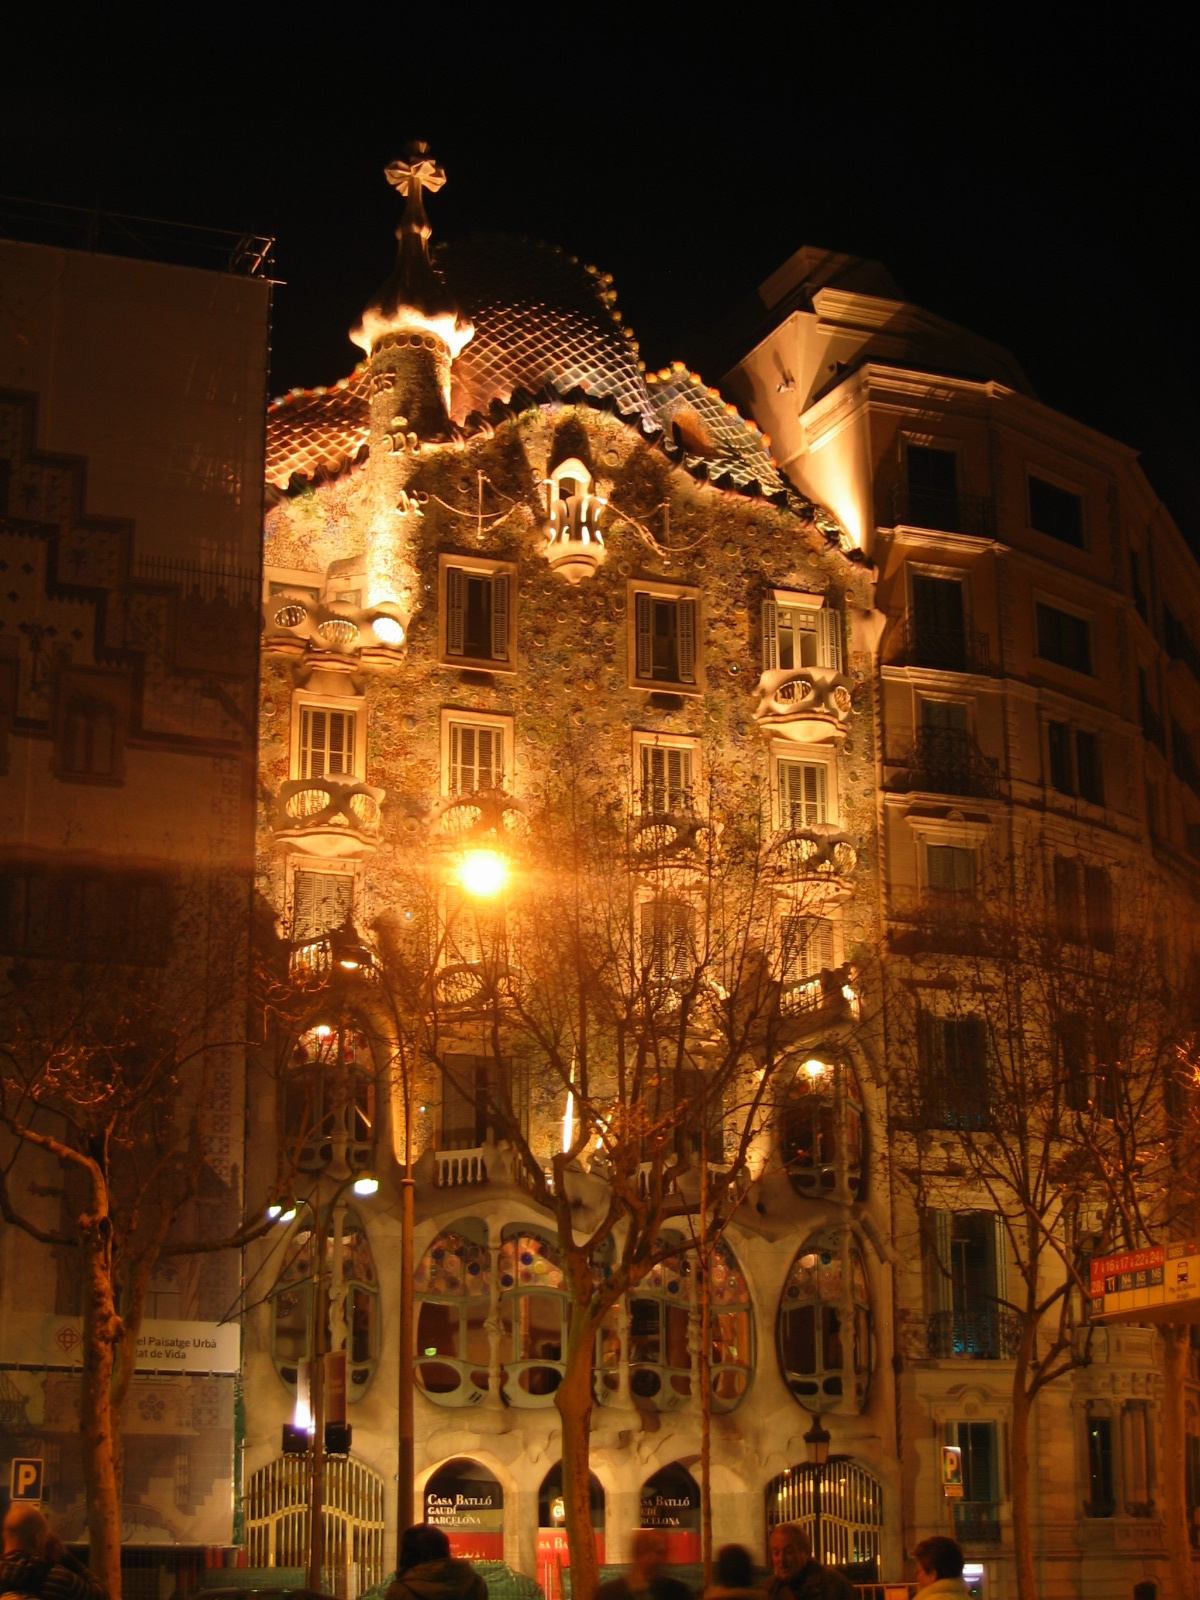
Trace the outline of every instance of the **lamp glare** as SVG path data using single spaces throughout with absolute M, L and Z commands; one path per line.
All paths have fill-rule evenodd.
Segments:
M 353 1184 L 353 1191 L 357 1196 L 366 1197 L 373 1195 L 379 1191 L 379 1181 L 374 1175 L 364 1174 L 355 1180 Z
M 501 892 L 508 880 L 508 866 L 504 857 L 497 851 L 481 849 L 468 852 L 463 859 L 459 869 L 459 881 L 465 892 L 477 898 L 492 898 Z

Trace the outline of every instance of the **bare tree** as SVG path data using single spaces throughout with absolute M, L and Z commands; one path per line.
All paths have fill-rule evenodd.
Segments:
M 1062 856 L 1044 865 L 1032 857 L 985 886 L 979 898 L 947 894 L 914 919 L 888 965 L 891 1150 L 950 1304 L 964 1287 L 939 1231 L 939 1218 L 967 1207 L 992 1214 L 1008 1271 L 994 1276 L 985 1320 L 990 1353 L 1012 1356 L 1010 1471 L 1018 1594 L 1031 1600 L 1036 1593 L 1030 1521 L 1029 1422 L 1037 1394 L 1090 1356 L 1085 1271 L 1090 1253 L 1115 1239 L 1143 1242 L 1181 1213 L 1167 1110 L 1181 1036 L 1179 999 L 1157 969 L 1143 894 L 1120 893 L 1111 868 Z M 983 1334 L 956 1311 L 933 1333 L 945 1343 L 967 1348 Z
M 465 1015 L 474 1019 L 487 1038 L 489 1117 L 509 1146 L 517 1179 L 552 1220 L 570 1308 L 555 1402 L 561 1422 L 563 1498 L 575 1593 L 588 1600 L 599 1578 L 589 1510 L 589 1446 L 598 1341 L 610 1337 L 619 1301 L 671 1252 L 699 1251 L 701 1276 L 730 1214 L 761 1164 L 761 1143 L 775 1078 L 797 1059 L 804 1035 L 846 1009 L 846 974 L 821 969 L 818 918 L 833 877 L 854 867 L 823 841 L 772 832 L 760 787 L 710 766 L 707 790 L 699 795 L 667 775 L 655 786 L 607 780 L 572 759 L 522 815 L 499 795 L 448 802 L 446 834 L 455 842 L 441 873 L 487 849 L 504 858 L 511 876 L 506 891 L 482 902 L 454 889 L 429 896 L 430 913 L 385 931 L 385 964 L 405 1070 L 454 1076 L 453 1038 Z M 516 1063 L 535 1083 L 533 1112 L 520 1101 Z M 663 1240 L 666 1219 L 681 1219 L 684 1243 Z
M 0 984 L 0 1211 L 9 1225 L 78 1261 L 82 1326 L 80 1433 L 92 1564 L 113 1599 L 119 1600 L 123 1462 L 121 1412 L 135 1371 L 138 1339 L 156 1266 L 167 1257 L 235 1248 L 258 1231 L 242 1224 L 240 1174 L 225 1185 L 205 1160 L 205 1073 L 229 1052 L 245 1048 L 244 1012 L 230 1025 L 230 995 L 245 993 L 248 927 L 235 914 L 245 895 L 226 897 L 227 927 L 204 892 L 176 894 L 153 939 L 135 943 L 128 925 L 69 965 L 48 955 L 11 962 Z M 58 1219 L 49 1222 L 37 1199 L 58 1197 Z

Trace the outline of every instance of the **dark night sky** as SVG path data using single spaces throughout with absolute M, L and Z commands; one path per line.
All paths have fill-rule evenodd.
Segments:
M 648 365 L 682 358 L 712 381 L 711 328 L 802 242 L 882 258 L 910 298 L 1012 348 L 1044 400 L 1140 448 L 1154 484 L 1200 546 L 1200 406 L 1191 380 L 1200 354 L 1195 307 L 1196 99 L 1189 46 L 1167 30 L 1167 12 L 1129 13 L 1118 36 L 1098 8 L 838 9 L 835 21 L 799 7 L 452 7 L 162 11 L 139 26 L 73 22 L 57 11 L 43 29 L 27 23 L 1 113 L 0 192 L 277 235 L 272 391 L 335 380 L 359 358 L 345 335 L 390 263 L 399 204 L 380 171 L 411 136 L 428 138 L 450 181 L 429 207 L 437 238 L 501 229 L 551 240 L 611 273 Z

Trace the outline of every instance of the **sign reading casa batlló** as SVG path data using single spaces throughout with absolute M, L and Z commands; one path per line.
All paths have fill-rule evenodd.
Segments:
M 1090 1265 L 1091 1317 L 1109 1322 L 1200 1322 L 1200 1242 L 1194 1239 L 1092 1258 Z

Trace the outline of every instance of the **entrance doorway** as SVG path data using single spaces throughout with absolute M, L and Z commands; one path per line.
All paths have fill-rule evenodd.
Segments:
M 548 1600 L 564 1600 L 561 1574 L 570 1567 L 562 1495 L 562 1467 L 560 1461 L 547 1473 L 540 1486 L 538 1500 L 538 1545 L 537 1554 L 538 1580 Z M 589 1473 L 589 1506 L 599 1565 L 605 1562 L 605 1498 L 602 1485 L 594 1473 Z
M 437 1469 L 427 1482 L 424 1494 L 424 1520 L 441 1528 L 448 1537 L 452 1556 L 471 1561 L 503 1561 L 503 1490 L 499 1482 L 489 1470 L 469 1458 L 455 1458 Z
M 701 1501 L 699 1487 L 690 1472 L 679 1463 L 671 1463 L 647 1479 L 641 1490 L 640 1527 L 660 1529 L 666 1534 L 669 1566 L 692 1565 L 701 1562 Z
M 848 1458 L 832 1458 L 822 1466 L 805 1463 L 786 1470 L 767 1485 L 765 1496 L 766 1525 L 768 1537 L 772 1528 L 785 1523 L 796 1523 L 807 1531 L 817 1561 L 841 1569 L 860 1582 L 877 1581 L 883 1521 L 883 1487 L 869 1470 Z

